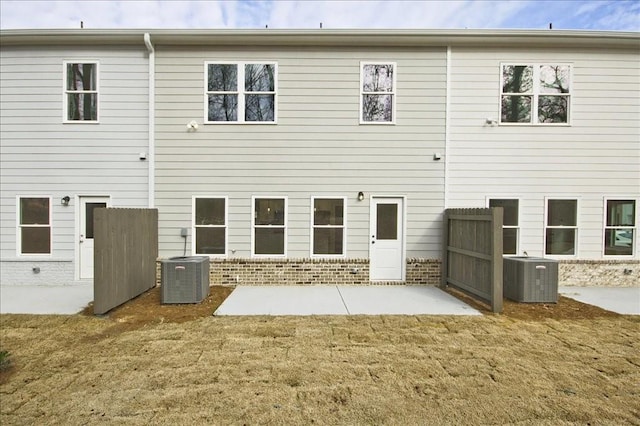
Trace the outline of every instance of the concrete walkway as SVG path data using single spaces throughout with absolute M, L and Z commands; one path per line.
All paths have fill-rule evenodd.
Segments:
M 213 315 L 420 315 L 480 315 L 480 312 L 445 292 L 435 287 L 419 286 L 319 286 L 238 286 L 216 311 Z
M 600 307 L 607 310 L 622 314 L 631 315 L 640 315 L 640 287 L 632 287 L 616 288 L 610 287 L 606 288 L 598 287 L 565 287 L 561 286 L 558 290 L 559 294 L 576 300 L 580 302 Z
M 0 313 L 39 314 L 74 314 L 79 312 L 93 300 L 93 282 L 88 283 L 57 286 L 0 286 Z

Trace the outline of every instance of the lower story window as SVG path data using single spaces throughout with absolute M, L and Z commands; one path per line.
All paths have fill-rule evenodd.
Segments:
M 19 200 L 19 229 L 18 233 L 19 249 L 20 254 L 51 254 L 51 198 L 47 197 L 21 197 Z
M 636 200 L 609 199 L 605 201 L 605 217 L 604 244 L 604 254 L 608 256 L 633 256 L 634 239 L 636 223 Z
M 341 256 L 345 254 L 344 250 L 345 214 L 345 198 L 313 198 L 312 202 L 313 206 L 312 252 L 314 256 Z
M 576 255 L 577 233 L 577 199 L 547 199 L 546 212 L 545 245 L 545 255 L 552 255 L 571 256 Z
M 195 197 L 193 209 L 193 223 L 194 229 L 193 236 L 194 253 L 200 255 L 214 255 L 222 256 L 226 255 L 227 214 L 227 199 L 224 197 Z
M 508 255 L 514 255 L 518 254 L 519 222 L 519 199 L 489 199 L 489 207 L 503 207 L 503 254 Z
M 253 211 L 253 247 L 252 254 L 256 256 L 282 256 L 286 255 L 286 237 L 287 232 L 286 217 L 287 199 L 282 197 L 254 197 L 252 209 Z

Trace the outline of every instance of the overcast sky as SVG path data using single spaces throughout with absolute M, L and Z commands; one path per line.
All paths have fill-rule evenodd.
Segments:
M 316 29 L 322 23 L 324 28 L 408 28 L 431 29 L 438 28 L 461 29 L 503 28 L 544 29 L 553 23 L 553 29 L 582 29 L 640 31 L 640 0 L 621 0 L 603 1 L 593 0 L 467 1 L 393 0 L 379 1 L 349 0 L 345 1 L 329 0 L 320 1 L 312 0 L 220 0 L 216 1 L 194 0 L 171 1 L 159 0 L 140 1 L 132 0 L 70 0 L 64 1 L 0 0 L 0 28 L 5 29 L 63 28 L 79 28 L 82 20 L 85 28 L 198 28 L 215 29 L 238 28 L 279 28 Z

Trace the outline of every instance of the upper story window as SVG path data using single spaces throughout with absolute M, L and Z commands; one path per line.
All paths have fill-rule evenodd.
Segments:
M 636 200 L 628 199 L 607 199 L 605 202 L 605 213 L 604 246 L 604 255 L 609 256 L 632 256 L 634 253 L 634 240 L 636 225 Z
M 319 198 L 312 198 L 313 214 L 312 221 L 312 256 L 343 256 L 345 252 L 345 198 Z
M 98 122 L 98 62 L 93 62 L 85 61 L 83 62 L 64 62 L 64 69 L 65 90 L 64 109 L 64 122 Z
M 571 84 L 571 66 L 563 64 L 503 64 L 501 78 L 501 109 L 500 122 L 504 124 L 568 124 L 570 120 Z
M 277 63 L 247 63 L 243 62 L 231 63 L 217 63 L 205 62 L 206 83 L 205 109 L 206 123 L 275 123 L 276 119 L 277 69 Z
M 396 85 L 396 79 L 395 75 L 396 67 L 395 63 L 361 63 L 361 74 L 360 93 L 361 123 L 373 123 L 382 124 L 395 123 Z
M 489 199 L 489 207 L 503 207 L 503 254 L 508 255 L 514 255 L 518 254 L 519 228 L 519 199 Z
M 193 214 L 193 227 L 194 225 L 193 237 L 194 253 L 198 255 L 221 256 L 226 256 L 227 216 L 227 197 L 194 197 Z
M 51 254 L 51 199 L 47 197 L 19 197 L 18 225 L 18 250 L 19 254 Z

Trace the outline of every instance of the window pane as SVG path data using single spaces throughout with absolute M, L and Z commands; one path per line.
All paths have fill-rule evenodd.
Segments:
M 245 121 L 257 121 L 259 122 L 274 121 L 275 113 L 275 95 L 245 95 Z
M 546 230 L 546 246 L 545 253 L 553 255 L 571 255 L 575 254 L 575 236 L 576 234 L 575 229 L 570 229 L 555 228 Z
M 327 255 L 338 255 L 343 254 L 343 228 L 314 228 L 314 254 Z
M 548 200 L 548 209 L 547 226 L 576 226 L 577 222 L 577 200 Z
M 635 200 L 607 200 L 606 225 L 609 226 L 635 226 Z
M 245 64 L 245 91 L 252 92 L 271 92 L 275 91 L 275 66 L 272 64 Z
M 558 66 L 544 65 L 540 67 L 540 93 L 570 93 L 570 66 Z
M 49 224 L 49 198 L 20 198 L 20 224 L 25 225 L 34 224 L 45 225 Z
M 285 199 L 255 199 L 255 210 L 254 215 L 255 225 L 284 225 L 285 211 Z
M 607 229 L 605 232 L 605 255 L 632 255 L 633 253 L 634 229 Z
M 86 93 L 82 94 L 76 93 L 71 93 L 67 95 L 68 99 L 67 118 L 69 120 L 86 120 L 97 121 L 97 93 Z
M 50 253 L 50 227 L 23 227 L 21 230 L 21 252 L 25 254 L 46 254 Z
M 364 65 L 362 70 L 363 88 L 364 92 L 393 92 L 393 65 L 389 64 L 383 65 L 368 64 L 370 65 Z
M 503 254 L 517 254 L 517 236 L 518 230 L 515 228 L 503 228 Z
M 314 199 L 314 225 L 343 225 L 343 199 Z
M 225 227 L 196 227 L 196 254 L 225 254 Z
M 208 83 L 207 87 L 208 91 L 218 91 L 222 92 L 227 91 L 237 91 L 237 65 L 233 64 L 208 64 Z
M 538 101 L 539 102 L 538 109 L 538 123 L 567 123 L 568 117 L 568 104 L 569 98 L 565 96 L 539 96 Z
M 512 96 L 502 96 L 501 111 L 501 121 L 507 123 L 524 123 L 531 122 L 531 105 L 532 101 L 531 96 L 518 96 L 514 95 Z
M 284 228 L 255 228 L 255 254 L 284 254 Z
M 502 93 L 531 93 L 533 86 L 533 66 L 508 65 L 503 67 L 502 84 Z
M 363 95 L 363 121 L 374 122 L 391 122 L 393 118 L 392 116 L 393 112 L 393 95 Z
M 195 225 L 225 225 L 225 199 L 221 198 L 196 198 L 195 203 Z
M 376 238 L 379 240 L 395 240 L 398 236 L 397 232 L 398 224 L 398 208 L 397 204 L 377 204 L 377 211 L 376 215 L 377 223 Z
M 86 203 L 85 216 L 85 237 L 90 239 L 94 239 L 94 210 L 97 208 L 105 208 L 107 204 L 103 202 L 101 203 Z
M 93 91 L 97 90 L 96 77 L 97 77 L 96 64 L 67 64 L 67 90 L 78 91 Z
M 237 95 L 208 95 L 208 121 L 238 121 L 237 111 L 238 107 L 237 102 Z
M 503 207 L 503 226 L 518 226 L 518 199 L 492 199 L 488 202 L 490 207 Z

